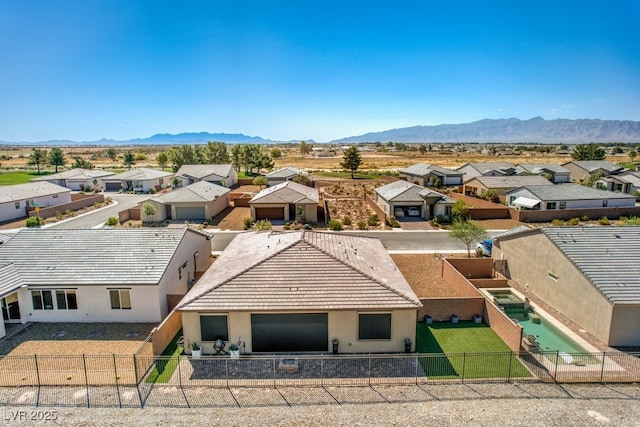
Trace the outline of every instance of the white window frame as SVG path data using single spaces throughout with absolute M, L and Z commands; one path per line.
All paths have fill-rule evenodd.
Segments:
M 110 305 L 112 310 L 128 310 L 132 309 L 131 296 L 131 288 L 111 288 L 113 289 L 108 289 L 109 293 Z M 117 294 L 117 301 L 112 297 Z M 128 306 L 125 304 L 128 300 Z M 117 302 L 117 304 L 113 303 Z

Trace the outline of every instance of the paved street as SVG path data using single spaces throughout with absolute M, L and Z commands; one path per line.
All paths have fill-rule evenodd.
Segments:
M 109 217 L 118 216 L 118 212 L 132 207 L 154 196 L 145 193 L 145 195 L 123 194 L 117 194 L 105 193 L 105 197 L 109 197 L 117 203 L 106 208 L 95 211 L 64 221 L 50 225 L 46 228 L 67 229 L 84 229 L 97 227 L 105 223 Z

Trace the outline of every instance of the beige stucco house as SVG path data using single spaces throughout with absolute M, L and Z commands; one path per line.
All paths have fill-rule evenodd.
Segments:
M 404 179 L 409 182 L 423 186 L 433 187 L 450 186 L 455 186 L 463 184 L 463 172 L 445 168 L 430 164 L 418 163 L 403 169 L 399 170 L 399 177 Z
M 237 170 L 230 164 L 197 164 L 195 165 L 184 165 L 179 168 L 175 175 L 178 181 L 178 186 L 183 187 L 201 181 L 205 181 L 225 187 L 230 188 L 234 186 L 238 180 Z
M 376 204 L 389 216 L 394 216 L 401 221 L 411 219 L 418 219 L 429 220 L 439 216 L 448 218 L 451 214 L 451 208 L 456 201 L 444 195 L 407 181 L 400 180 L 375 189 L 376 195 Z
M 640 346 L 640 229 L 636 227 L 550 227 L 523 229 L 494 238 L 492 258 L 506 261 L 503 274 L 519 283 L 528 292 L 560 312 L 604 343 L 613 346 Z
M 129 170 L 119 174 L 102 178 L 104 187 L 104 191 L 125 191 L 144 192 L 159 191 L 172 185 L 173 173 L 159 170 L 141 167 Z
M 54 322 L 160 322 L 188 290 L 197 272 L 205 271 L 211 263 L 211 251 L 210 236 L 185 228 L 94 229 L 60 230 L 53 229 L 23 230 L 0 246 L 0 298 L 5 322 L 0 326 L 0 336 L 5 336 L 4 323 Z
M 478 196 L 487 191 L 495 191 L 498 196 L 505 197 L 507 192 L 520 187 L 527 186 L 537 186 L 544 185 L 553 186 L 554 184 L 542 176 L 538 175 L 515 175 L 511 176 L 480 176 L 472 178 L 464 183 L 463 189 L 464 195 Z
M 0 222 L 4 221 L 8 221 L 24 217 L 28 215 L 28 210 L 35 207 L 49 207 L 69 203 L 72 201 L 71 190 L 67 188 L 45 181 L 36 182 L 14 185 L 0 186 Z
M 155 208 L 155 215 L 146 215 L 142 212 L 143 220 L 147 222 L 160 222 L 166 219 L 201 221 L 209 220 L 229 206 L 229 195 L 230 191 L 228 188 L 205 181 L 199 181 L 192 184 L 163 194 L 149 200 L 144 203 L 151 203 Z
M 302 175 L 306 176 L 309 174 L 304 170 L 289 166 L 271 172 L 266 175 L 267 183 L 268 186 L 273 186 L 284 182 L 293 180 L 296 175 Z
M 299 352 L 324 353 L 332 351 L 332 340 L 337 340 L 339 353 L 403 352 L 405 339 L 415 340 L 417 309 L 423 306 L 378 239 L 334 233 L 300 231 L 296 232 L 251 232 L 238 235 L 206 273 L 198 281 L 176 308 L 182 315 L 184 339 L 187 344 L 195 342 L 201 345 L 205 354 L 212 354 L 215 340 L 222 340 L 225 344 L 241 342 L 242 353 L 282 353 Z
M 581 182 L 593 175 L 598 174 L 602 176 L 616 175 L 624 171 L 624 168 L 620 166 L 605 160 L 575 161 L 575 160 L 562 164 L 562 167 L 570 171 L 571 179 L 575 182 Z
M 108 177 L 115 176 L 114 172 L 107 171 L 99 169 L 91 169 L 76 168 L 36 178 L 29 180 L 33 182 L 45 181 L 68 188 L 75 191 L 89 191 L 94 190 L 97 188 L 102 188 L 102 180 Z
M 251 210 L 251 215 L 254 220 L 266 219 L 275 220 L 293 221 L 300 218 L 301 222 L 312 223 L 317 222 L 317 213 L 319 197 L 318 192 L 316 189 L 290 181 L 286 181 L 274 186 L 266 188 L 254 196 L 249 202 Z

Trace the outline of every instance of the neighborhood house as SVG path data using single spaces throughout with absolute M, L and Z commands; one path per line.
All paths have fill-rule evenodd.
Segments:
M 419 163 L 399 171 L 399 177 L 406 179 L 406 181 L 423 186 L 428 187 L 455 186 L 461 185 L 463 181 L 463 173 L 461 172 L 432 165 Z
M 405 339 L 414 344 L 417 311 L 422 305 L 380 241 L 373 238 L 319 232 L 300 231 L 296 232 L 254 232 L 239 234 L 211 267 L 197 282 L 176 308 L 182 315 L 185 343 L 199 343 L 205 353 L 213 354 L 215 342 L 239 344 L 243 353 L 315 352 L 331 352 L 336 344 L 339 353 L 355 353 L 400 352 L 405 349 Z
M 180 220 L 187 220 L 202 221 L 210 219 L 228 207 L 229 203 L 229 189 L 206 181 L 200 181 L 185 187 L 174 190 L 153 198 L 144 203 L 154 204 L 155 210 L 155 215 L 144 215 L 144 208 L 142 213 L 144 221 L 153 222 L 160 222 L 167 219 Z
M 72 202 L 71 190 L 67 188 L 48 182 L 47 181 L 5 186 L 0 186 L 0 222 L 5 221 L 9 221 L 28 216 L 28 211 L 34 208 L 41 207 L 47 207 L 65 204 Z
M 130 191 L 147 193 L 153 191 L 159 191 L 170 186 L 173 178 L 175 174 L 171 173 L 147 168 L 137 168 L 122 173 L 107 177 L 102 179 L 104 186 L 104 191 Z
M 375 189 L 376 195 L 376 204 L 389 216 L 394 216 L 399 220 L 403 220 L 411 218 L 416 219 L 430 220 L 439 216 L 449 218 L 451 214 L 451 209 L 455 200 L 437 192 L 433 191 L 412 183 L 400 180 Z
M 314 223 L 317 222 L 317 215 L 319 196 L 316 189 L 291 181 L 286 181 L 271 187 L 265 188 L 253 197 L 249 202 L 252 218 L 255 220 L 267 219 L 272 220 L 293 221 Z
M 32 179 L 31 182 L 41 182 L 46 181 L 76 191 L 91 191 L 102 187 L 102 181 L 104 178 L 114 176 L 115 172 L 110 172 L 99 169 L 88 169 L 76 168 L 73 169 Z
M 524 186 L 510 191 L 506 194 L 508 205 L 527 209 L 536 210 L 579 209 L 602 208 L 635 207 L 635 197 L 630 195 L 597 189 L 576 184 L 562 184 L 554 186 L 543 185 L 539 186 L 533 185 Z
M 236 171 L 231 164 L 198 164 L 196 165 L 184 165 L 179 168 L 175 175 L 178 181 L 178 186 L 183 187 L 200 181 L 204 181 L 228 188 L 234 187 L 238 180 L 238 176 Z
M 50 322 L 160 322 L 187 292 L 197 272 L 203 272 L 210 264 L 211 245 L 208 236 L 186 228 L 165 228 L 57 230 L 53 229 L 23 230 L 0 246 L 0 297 L 5 323 Z M 0 329 L 0 336 L 4 336 L 5 328 L 3 323 Z

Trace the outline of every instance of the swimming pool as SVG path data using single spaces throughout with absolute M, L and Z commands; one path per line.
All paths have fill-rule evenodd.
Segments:
M 529 302 L 516 294 L 509 288 L 504 289 L 487 289 L 485 290 L 496 305 L 502 308 L 507 316 L 519 324 L 523 329 L 523 337 L 533 336 L 539 345 L 539 350 L 543 352 L 580 353 L 588 353 L 585 349 L 557 328 L 547 319 L 530 306 Z

